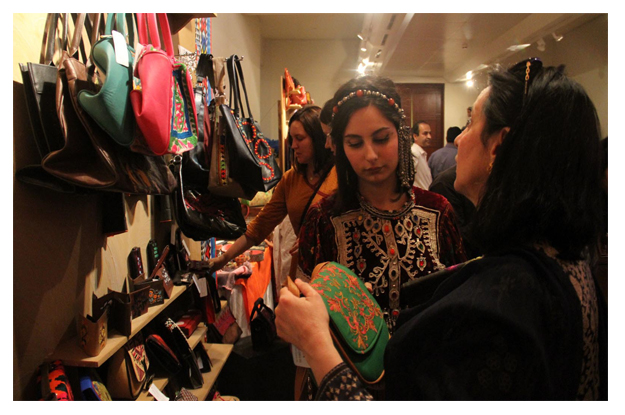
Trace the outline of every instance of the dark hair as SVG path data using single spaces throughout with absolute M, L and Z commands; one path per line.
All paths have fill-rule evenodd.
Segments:
M 290 133 L 290 129 L 293 122 L 297 121 L 301 122 L 305 131 L 310 137 L 313 143 L 314 157 L 314 172 L 320 172 L 333 165 L 333 155 L 331 150 L 325 148 L 325 135 L 322 129 L 319 117 L 322 108 L 315 105 L 307 105 L 295 112 L 289 120 L 289 132 L 287 140 L 290 147 L 292 144 L 292 138 Z M 301 164 L 294 159 L 295 169 L 301 174 L 305 174 L 305 164 Z
M 474 223 L 474 234 L 486 253 L 502 249 L 529 246 L 536 243 L 546 243 L 557 249 L 561 258 L 576 259 L 581 257 L 586 247 L 594 247 L 598 239 L 601 210 L 600 181 L 600 167 L 601 163 L 599 123 L 594 105 L 580 85 L 563 74 L 563 67 L 550 67 L 537 70 L 524 99 L 524 74 L 498 70 L 490 74 L 490 91 L 484 104 L 485 127 L 491 134 L 504 127 L 511 127 L 498 151 L 478 207 Z
M 429 123 L 423 120 L 420 120 L 413 124 L 412 131 L 412 133 L 418 136 L 420 132 L 419 131 L 419 126 L 422 124 L 427 124 Z
M 358 184 L 358 178 L 345 154 L 343 143 L 344 132 L 353 113 L 358 110 L 373 105 L 379 109 L 384 116 L 393 123 L 396 128 L 400 140 L 400 131 L 403 126 L 402 116 L 394 106 L 389 105 L 387 101 L 374 95 L 364 95 L 361 97 L 348 99 L 340 106 L 340 110 L 334 114 L 331 124 L 331 136 L 336 149 L 335 157 L 338 182 L 335 207 L 336 211 L 343 211 L 352 206 L 357 199 Z M 401 99 L 393 81 L 382 77 L 369 75 L 355 78 L 342 85 L 336 92 L 332 100 L 333 108 L 341 100 L 353 92 L 360 90 L 369 90 L 379 92 L 394 100 L 401 109 Z M 401 192 L 400 180 L 398 180 L 396 191 Z M 412 177 L 410 182 L 412 186 Z
M 455 139 L 462 131 L 459 127 L 453 126 L 455 127 L 451 127 L 447 130 L 446 137 L 446 141 L 449 143 L 453 143 Z
M 326 102 L 322 108 L 320 115 L 320 122 L 326 125 L 330 125 L 330 124 L 332 120 L 333 108 L 334 104 L 332 99 L 331 99 Z

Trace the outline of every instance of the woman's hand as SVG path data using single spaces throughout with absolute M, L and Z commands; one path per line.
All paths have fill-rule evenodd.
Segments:
M 327 372 L 342 361 L 333 343 L 329 326 L 329 316 L 322 297 L 308 284 L 296 278 L 295 284 L 304 297 L 296 297 L 287 287 L 281 288 L 279 304 L 275 309 L 277 334 L 282 339 L 292 344 L 303 352 L 318 382 L 324 377 Z
M 215 272 L 223 268 L 229 261 L 225 254 L 223 254 L 215 258 L 209 260 L 210 272 L 211 273 Z

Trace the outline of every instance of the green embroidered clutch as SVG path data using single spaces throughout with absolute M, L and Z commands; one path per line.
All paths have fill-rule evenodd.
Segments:
M 344 360 L 359 376 L 366 384 L 373 384 L 379 382 L 384 374 L 384 364 L 383 360 L 385 348 L 390 336 L 379 305 L 360 279 L 349 269 L 335 262 L 324 262 L 316 266 L 313 272 L 310 284 L 322 297 L 326 305 L 330 318 L 331 332 L 335 343 Z

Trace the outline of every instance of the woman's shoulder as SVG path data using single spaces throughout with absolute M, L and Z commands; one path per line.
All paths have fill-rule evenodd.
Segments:
M 451 206 L 447 199 L 443 196 L 439 194 L 413 186 L 412 190 L 415 197 L 415 205 L 422 206 L 431 209 L 442 211 L 446 210 L 447 208 Z

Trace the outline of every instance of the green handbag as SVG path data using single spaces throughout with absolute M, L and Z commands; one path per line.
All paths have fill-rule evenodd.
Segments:
M 133 143 L 134 137 L 135 121 L 129 95 L 133 87 L 132 82 L 134 58 L 134 32 L 132 14 L 116 13 L 108 13 L 104 35 L 92 46 L 91 59 L 105 79 L 101 88 L 97 93 L 82 89 L 77 96 L 79 104 L 114 141 L 123 146 L 128 147 Z M 118 63 L 116 59 L 115 48 L 112 32 L 113 28 L 113 21 L 115 21 L 115 30 L 120 33 L 126 38 L 125 19 L 127 20 L 129 44 L 127 45 L 128 67 Z
M 345 361 L 367 385 L 372 385 L 381 381 L 384 375 L 384 352 L 390 337 L 387 325 L 383 317 L 382 311 L 375 299 L 353 271 L 335 262 L 325 262 L 317 265 L 313 272 L 310 284 L 322 297 L 327 308 L 330 318 L 331 334 L 339 352 Z

